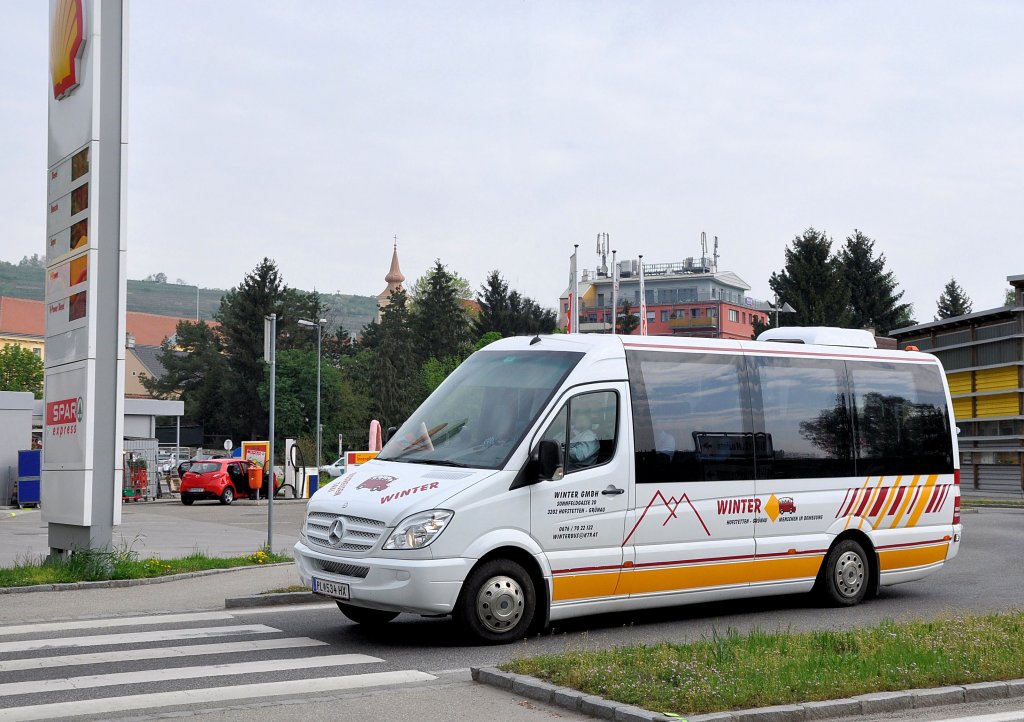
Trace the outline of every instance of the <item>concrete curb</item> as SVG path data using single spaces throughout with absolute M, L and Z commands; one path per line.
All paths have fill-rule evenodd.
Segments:
M 215 569 L 149 578 L 137 579 L 94 581 L 25 586 L 19 587 L 0 587 L 0 595 L 42 592 L 69 591 L 93 589 L 120 588 L 158 584 L 225 573 L 238 571 L 289 565 L 294 562 L 283 562 L 271 564 L 234 567 L 225 569 Z
M 597 718 L 623 722 L 678 722 L 682 719 L 693 722 L 799 722 L 848 716 L 869 715 L 985 700 L 1024 697 L 1024 679 L 996 682 L 986 682 L 927 689 L 865 694 L 853 698 L 710 713 L 683 717 L 674 717 L 586 694 L 573 689 L 556 686 L 528 676 L 504 672 L 494 667 L 471 667 L 471 678 L 478 683 L 491 685 L 531 699 L 561 707 Z
M 325 597 L 316 595 L 311 592 L 283 592 L 231 598 L 225 599 L 225 608 L 253 608 L 300 604 L 322 603 L 329 600 Z

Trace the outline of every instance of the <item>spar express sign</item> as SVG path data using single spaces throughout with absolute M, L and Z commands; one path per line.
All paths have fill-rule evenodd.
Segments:
M 78 433 L 79 427 L 83 417 L 84 407 L 83 397 L 76 397 L 46 403 L 46 425 L 49 429 L 51 436 L 64 436 Z

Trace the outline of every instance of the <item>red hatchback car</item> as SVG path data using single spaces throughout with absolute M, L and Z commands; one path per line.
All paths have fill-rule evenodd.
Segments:
M 222 505 L 230 505 L 239 494 L 248 495 L 250 491 L 248 480 L 248 474 L 251 464 L 248 460 L 234 459 L 215 459 L 193 462 L 181 478 L 180 493 L 181 502 L 185 505 L 190 505 L 198 499 L 218 499 Z

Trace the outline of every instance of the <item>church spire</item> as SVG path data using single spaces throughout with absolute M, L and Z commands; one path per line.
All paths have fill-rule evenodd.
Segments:
M 387 292 L 390 293 L 392 291 L 406 279 L 402 273 L 399 266 L 399 261 L 397 253 L 397 236 L 395 236 L 393 254 L 389 272 L 385 275 L 385 280 L 388 284 Z
M 376 320 L 379 323 L 381 319 L 381 310 L 389 305 L 391 295 L 396 289 L 401 288 L 405 278 L 400 269 L 397 251 L 397 234 L 394 239 L 393 253 L 390 268 L 385 277 L 388 286 L 377 296 L 378 306 L 378 310 Z

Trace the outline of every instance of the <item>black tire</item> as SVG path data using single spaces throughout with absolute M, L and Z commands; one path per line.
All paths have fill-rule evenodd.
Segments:
M 835 545 L 826 557 L 820 582 L 820 591 L 825 601 L 834 606 L 854 606 L 863 600 L 870 586 L 871 574 L 871 563 L 863 547 L 856 541 L 847 538 Z
M 358 624 L 369 626 L 377 626 L 385 624 L 393 620 L 398 616 L 398 612 L 385 611 L 354 606 L 338 601 L 337 605 L 340 611 L 350 620 Z
M 533 580 L 520 564 L 506 559 L 494 559 L 479 566 L 471 573 L 463 585 L 454 612 L 455 621 L 477 640 L 489 643 L 508 643 L 518 640 L 526 634 L 534 620 L 537 600 Z
M 229 485 L 224 488 L 220 497 L 220 503 L 223 505 L 230 505 L 234 501 L 235 495 L 234 488 Z
M 191 497 L 182 494 L 181 499 L 181 503 L 184 505 L 189 506 L 194 503 L 194 499 Z

